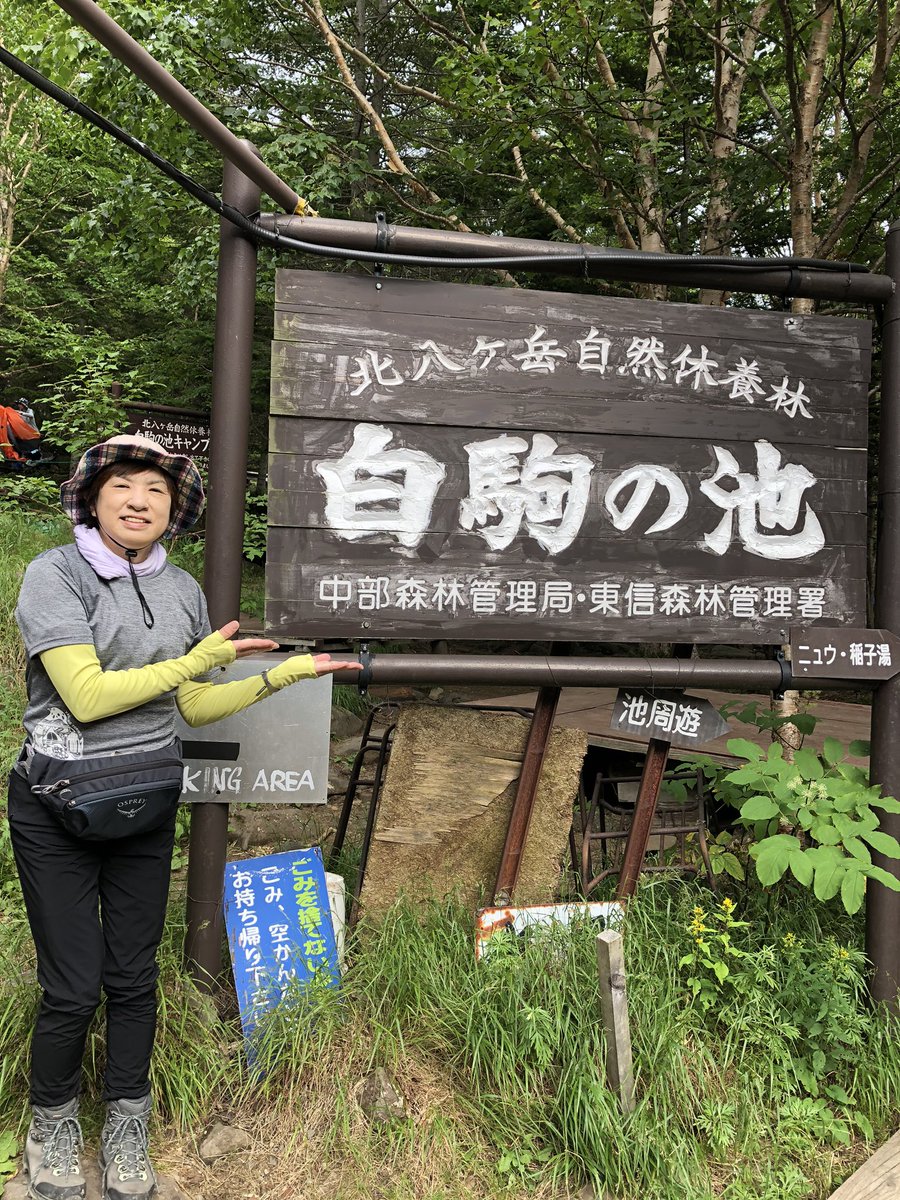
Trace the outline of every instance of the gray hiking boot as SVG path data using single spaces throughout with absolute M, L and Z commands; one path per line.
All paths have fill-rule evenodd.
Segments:
M 103 1175 L 103 1200 L 148 1200 L 156 1192 L 157 1180 L 150 1163 L 148 1150 L 149 1132 L 148 1126 L 151 1106 L 150 1095 L 135 1100 L 123 1099 L 110 1102 L 107 1107 L 107 1115 L 101 1137 L 100 1164 Z
M 33 1200 L 83 1200 L 86 1192 L 85 1179 L 81 1171 L 79 1157 L 83 1145 L 82 1132 L 77 1118 L 78 1102 L 77 1097 L 64 1105 L 53 1107 L 34 1106 L 32 1120 L 25 1145 L 24 1168 L 29 1181 L 28 1196 Z

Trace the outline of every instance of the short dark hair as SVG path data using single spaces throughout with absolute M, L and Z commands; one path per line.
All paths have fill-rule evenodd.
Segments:
M 178 494 L 175 481 L 167 472 L 147 461 L 128 459 L 118 461 L 105 466 L 91 479 L 84 492 L 84 499 L 89 515 L 86 523 L 89 528 L 97 528 L 98 524 L 93 511 L 99 493 L 105 483 L 113 476 L 128 478 L 146 471 L 158 471 L 165 479 L 168 489 L 173 510 L 177 503 Z

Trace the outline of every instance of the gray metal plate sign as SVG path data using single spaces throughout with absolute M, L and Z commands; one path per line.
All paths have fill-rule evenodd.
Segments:
M 858 679 L 862 682 L 889 679 L 900 672 L 900 640 L 888 630 L 861 628 L 814 628 L 791 630 L 791 671 L 797 679 L 829 678 Z
M 384 637 L 784 642 L 792 625 L 864 624 L 867 409 L 871 330 L 867 321 L 393 279 L 377 290 L 371 278 L 286 270 L 278 273 L 272 380 L 266 624 L 275 634 Z
M 184 802 L 216 801 L 321 804 L 327 800 L 332 687 L 332 676 L 298 682 L 233 716 L 194 730 L 177 718 L 177 733 L 185 745 Z M 242 657 L 223 671 L 215 683 L 247 678 L 282 661 L 287 655 L 267 654 Z
M 651 691 L 637 687 L 618 690 L 609 728 L 648 740 L 652 738 L 682 747 L 699 747 L 727 733 L 730 727 L 710 701 L 675 689 Z

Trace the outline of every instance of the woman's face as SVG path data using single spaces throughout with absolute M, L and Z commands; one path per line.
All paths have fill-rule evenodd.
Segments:
M 100 488 L 94 508 L 101 536 L 106 545 L 120 556 L 125 556 L 122 548 L 138 550 L 137 561 L 141 561 L 154 543 L 163 535 L 169 523 L 171 507 L 171 495 L 165 475 L 154 467 L 126 476 L 112 473 Z

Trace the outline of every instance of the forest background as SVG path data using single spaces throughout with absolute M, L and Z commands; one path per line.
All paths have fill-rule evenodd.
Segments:
M 555 4 L 532 0 L 360 0 L 347 6 L 326 0 L 143 0 L 107 0 L 104 8 L 236 132 L 256 142 L 266 161 L 324 216 L 368 220 L 383 206 L 392 222 L 668 252 L 832 257 L 882 267 L 884 233 L 900 202 L 897 54 L 900 4 L 868 0 L 653 1 L 575 0 Z M 122 423 L 108 396 L 110 382 L 123 382 L 126 398 L 206 408 L 210 398 L 217 232 L 213 216 L 150 166 L 4 71 L 0 75 L 0 397 L 32 401 L 49 437 L 74 452 Z M 216 153 L 49 0 L 0 0 L 1 42 L 215 191 L 222 172 Z M 651 287 L 639 291 L 594 280 L 471 271 L 454 278 L 551 289 L 599 291 L 721 304 L 769 303 L 759 298 Z M 253 385 L 254 445 L 263 451 L 274 273 L 263 250 Z

